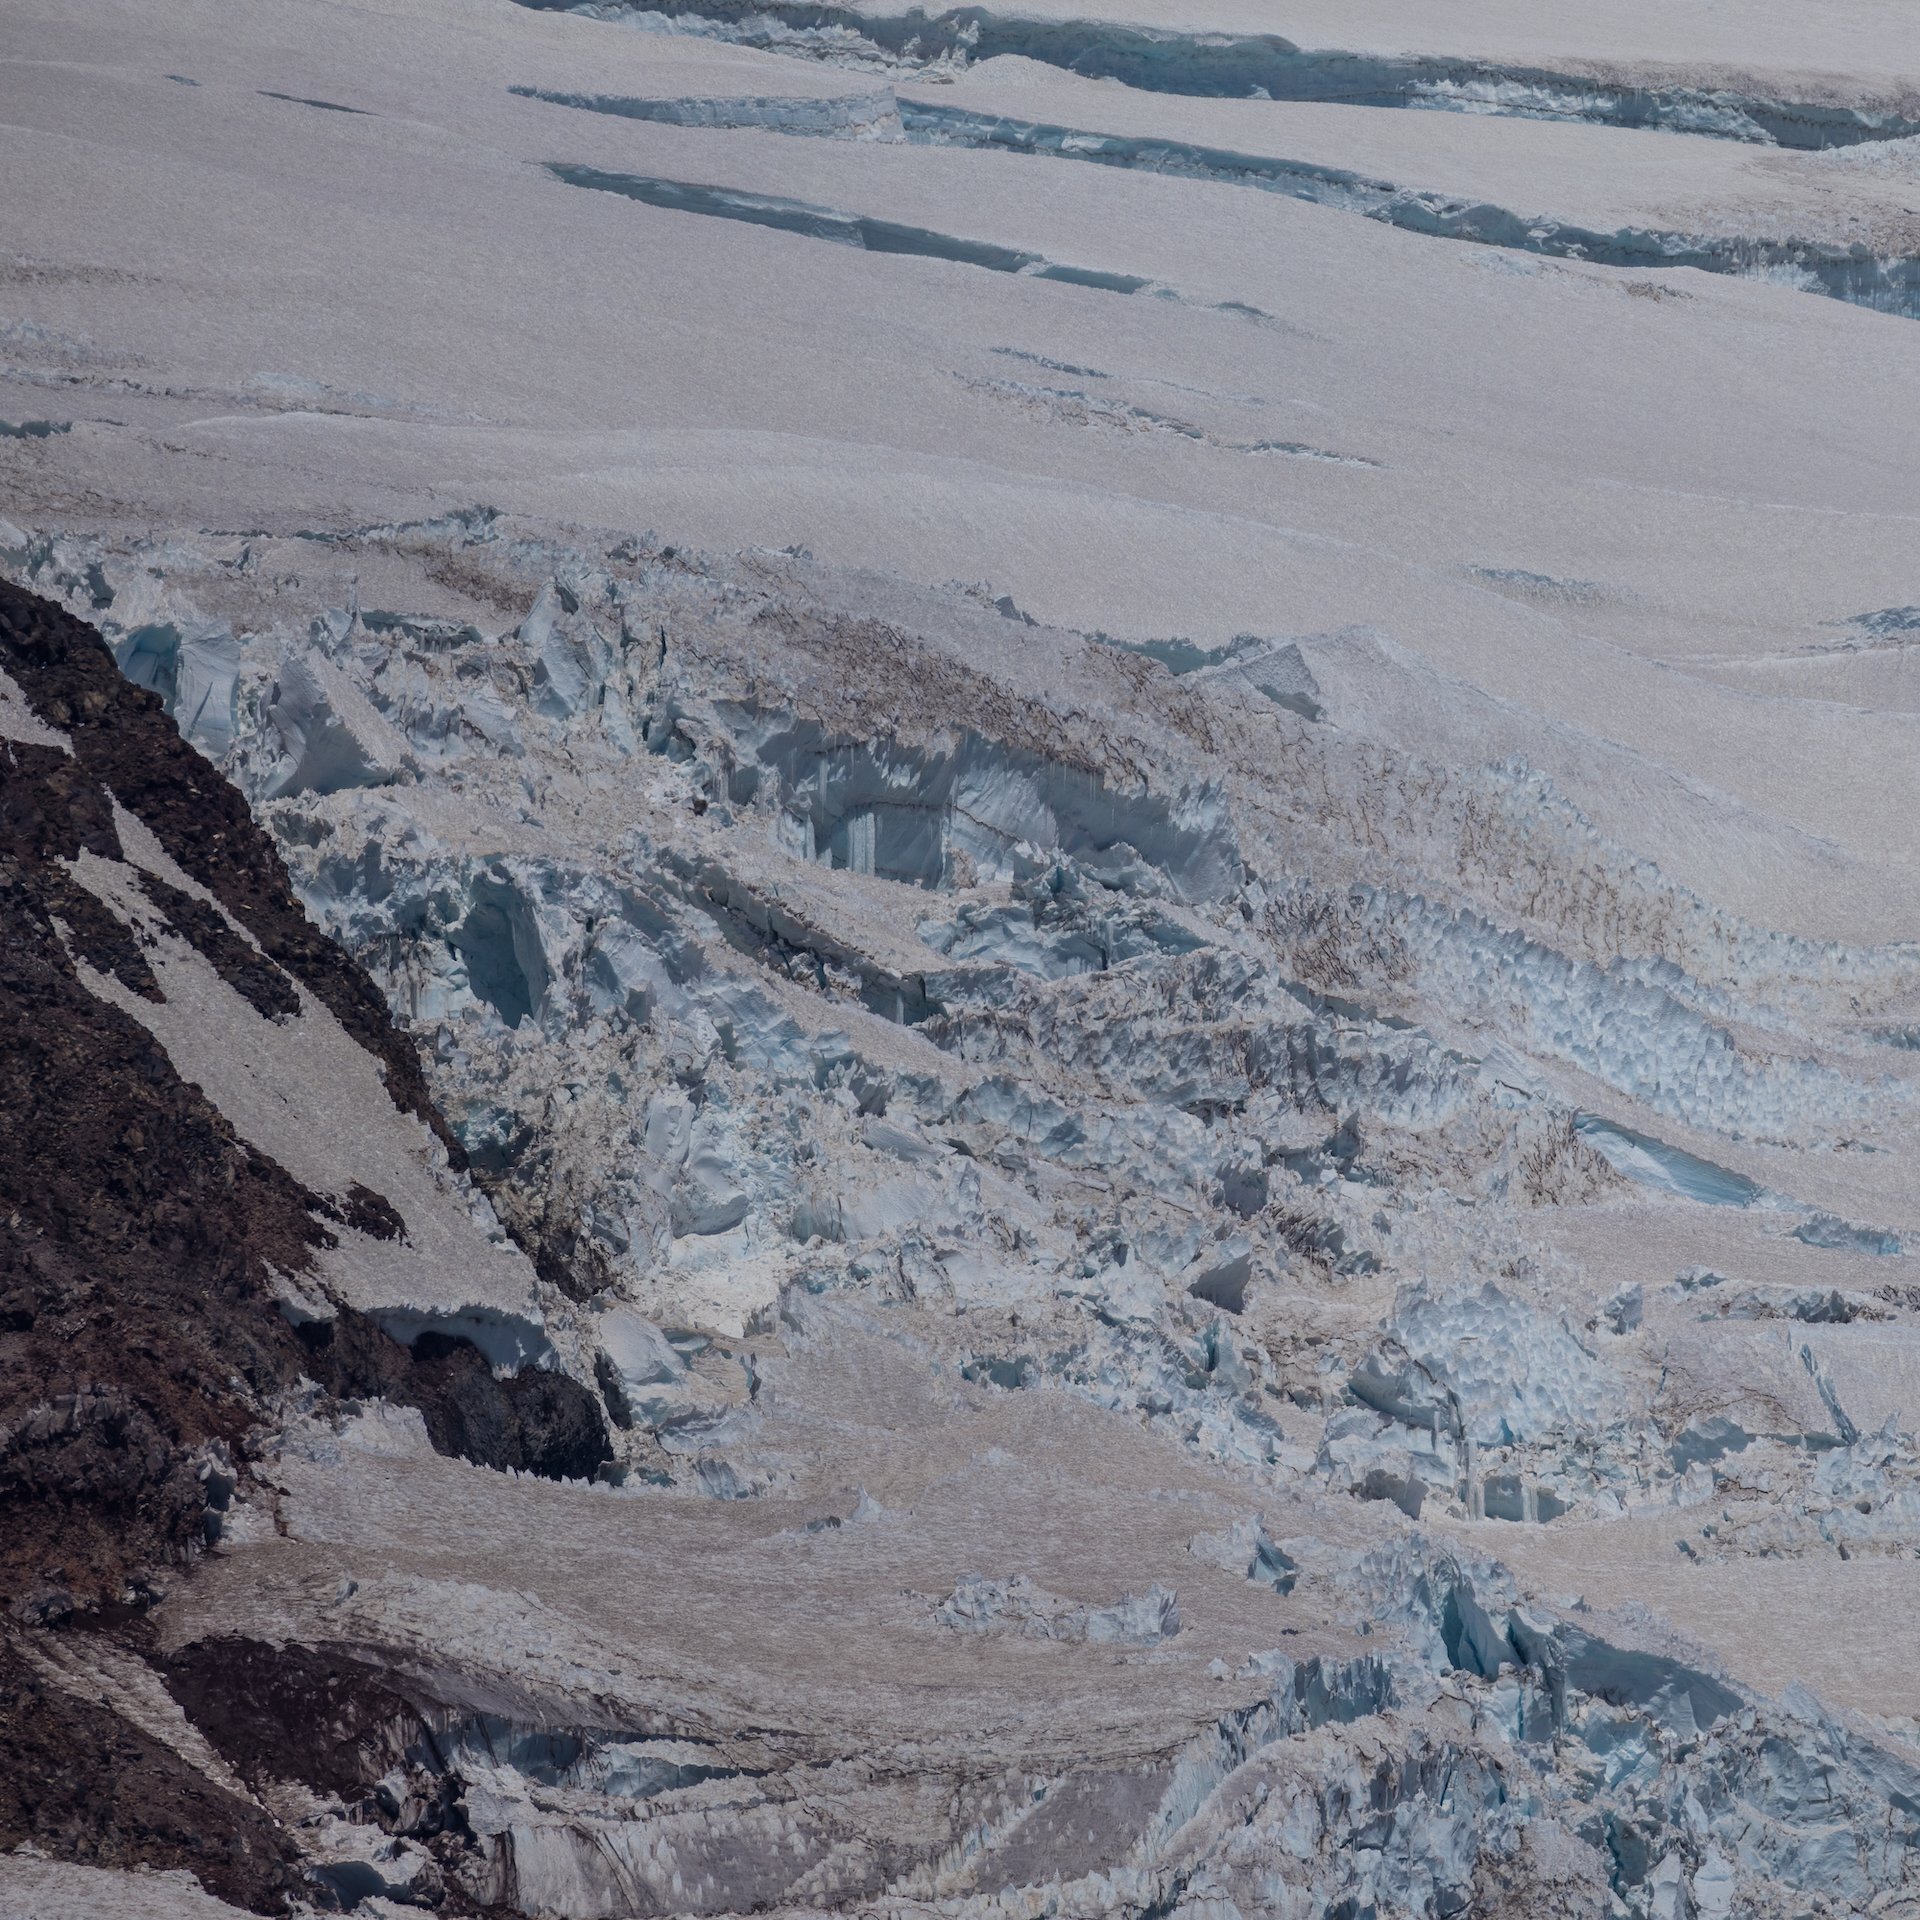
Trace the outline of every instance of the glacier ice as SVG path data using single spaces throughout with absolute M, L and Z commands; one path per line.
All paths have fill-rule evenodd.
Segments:
M 133 1460 L 138 1497 L 180 1502 L 183 1558 L 92 1619 L 77 1534 L 28 1569 L 0 1680 L 277 1822 L 301 1895 L 381 1913 L 435 1904 L 597 1920 L 611 1913 L 931 1912 L 955 1919 L 1901 1914 L 1920 1888 L 1908 1574 L 1920 1546 L 1906 767 L 1912 621 L 1891 534 L 1912 109 L 1830 15 L 1532 25 L 1528 53 L 1473 11 L 1421 24 L 1431 54 L 1328 51 L 1193 21 L 889 13 L 879 6 L 503 7 L 358 15 L 340 45 L 211 0 L 230 42 L 192 90 L 128 15 L 114 62 L 46 17 L 15 139 L 28 208 L 86 83 L 138 134 L 152 179 L 100 194 L 119 124 L 58 147 L 91 193 L 78 237 L 51 221 L 20 241 L 0 344 L 0 569 L 96 628 L 161 742 L 149 767 L 13 652 L 0 685 L 0 895 L 174 1100 L 101 1150 L 135 1186 L 202 1126 L 208 1191 L 154 1200 L 196 1275 L 199 1228 L 282 1174 L 292 1227 L 242 1253 L 288 1364 L 198 1373 L 218 1418 L 140 1479 L 136 1398 L 82 1383 L 0 1408 L 0 1502 L 57 1530 L 68 1458 Z M 48 1290 L 97 1284 L 0 1209 L 0 1342 L 50 1352 Z M 278 211 L 259 266 L 222 253 L 219 327 L 183 307 L 206 196 L 247 188 Z M 0 1911 L 55 1864 L 0 1850 Z M 249 890 L 292 889 L 277 961 Z M 208 1853 L 259 1904 L 264 1854 Z
M 984 1820 L 978 1860 L 1063 1859 L 1046 1806 L 1106 1837 L 1074 1884 L 1121 1908 L 1170 1897 L 1447 1913 L 1502 1873 L 1584 1890 L 1594 1912 L 1731 1911 L 1759 1883 L 1868 1897 L 1906 1876 L 1908 1763 L 1814 1708 L 1766 1702 L 1654 1625 L 1546 1604 L 1448 1534 L 1488 1523 L 1516 1536 L 1660 1511 L 1696 1565 L 1912 1551 L 1917 1470 L 1897 1422 L 1865 1435 L 1827 1358 L 1791 1356 L 1811 1406 L 1783 1421 L 1761 1393 L 1723 1413 L 1675 1399 L 1667 1369 L 1694 1328 L 1768 1324 L 1840 1334 L 1892 1310 L 1856 1285 L 1762 1289 L 1690 1267 L 1672 1287 L 1627 1280 L 1580 1315 L 1518 1248 L 1527 1208 L 1668 1209 L 1770 1220 L 1820 1260 L 1879 1243 L 1737 1171 L 1566 1099 L 1554 1075 L 1573 1064 L 1633 1109 L 1747 1146 L 1873 1124 L 1899 1096 L 1850 1054 L 1814 1055 L 1777 1005 L 1743 998 L 1732 950 L 1714 976 L 1602 966 L 1409 886 L 1361 885 L 1315 896 L 1282 870 L 1219 769 L 1088 763 L 965 720 L 860 729 L 734 681 L 712 576 L 663 563 L 505 547 L 492 530 L 456 539 L 521 582 L 525 611 L 496 630 L 332 608 L 233 645 L 228 766 L 252 797 L 310 907 L 367 965 L 423 1041 L 435 1087 L 497 1214 L 536 1254 L 546 1318 L 388 1311 L 395 1337 L 456 1333 L 501 1366 L 564 1365 L 604 1400 L 617 1451 L 597 1498 L 749 1509 L 797 1497 L 788 1397 L 842 1311 L 912 1314 L 956 1392 L 987 1408 L 1064 1402 L 1128 1419 L 1246 1490 L 1240 1513 L 1184 1525 L 1180 1582 L 1086 1585 L 977 1562 L 914 1601 L 920 1630 L 1051 1657 L 1177 1658 L 1210 1615 L 1189 1584 L 1216 1579 L 1276 1610 L 1320 1594 L 1381 1649 L 1344 1662 L 1291 1649 L 1285 1612 L 1211 1684 L 1258 1688 L 1107 1799 L 1077 1775 Z M 499 1703 L 449 1718 L 407 1764 L 446 1784 L 388 1793 L 394 1810 L 454 1794 L 474 1843 L 463 1885 L 535 1912 L 594 1913 L 613 1884 L 674 1899 L 658 1836 L 735 1898 L 799 1883 L 751 1864 L 774 1806 L 721 1751 L 641 1723 L 519 1721 Z M 397 1813 L 312 1831 L 315 1871 L 343 1896 L 422 1898 L 446 1871 Z M 1769 950 L 1797 1005 L 1873 976 L 1885 959 Z M 805 1541 L 894 1535 L 906 1509 L 861 1491 L 795 1531 Z M 603 777 L 630 799 L 621 832 L 555 827 Z M 67 546 L 41 564 L 47 584 L 113 577 L 117 555 Z M 1327 1545 L 1299 1501 L 1335 1501 L 1381 1546 Z M 307 1445 L 306 1473 L 420 1453 Z M 1325 757 L 1325 780 L 1350 778 L 1322 721 L 1282 708 Z M 1864 1857 L 1834 1838 L 1864 1820 L 1892 1821 Z M 706 656 L 675 652 L 690 608 L 707 623 Z M 1294 1316 L 1309 1295 L 1334 1319 L 1310 1342 Z M 173 713 L 205 752 L 212 737 L 174 691 Z

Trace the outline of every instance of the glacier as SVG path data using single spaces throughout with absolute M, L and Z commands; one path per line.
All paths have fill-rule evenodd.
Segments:
M 1732 19 L 1629 1 L 1577 18 L 1387 1 L 899 12 L 874 4 L 234 0 L 23 0 L 0 25 L 0 911 L 0 1916 L 316 1914 L 1092 1916 L 1708 1920 L 1920 1914 L 1920 1282 L 1920 883 L 1912 554 L 1920 35 L 1855 0 Z

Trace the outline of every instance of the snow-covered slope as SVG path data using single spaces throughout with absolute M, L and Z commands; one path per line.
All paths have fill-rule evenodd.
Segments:
M 421 1905 L 544 1916 L 683 1913 L 1881 1915 L 1918 1900 L 1920 1243 L 1920 755 L 1915 754 L 1913 41 L 1904 13 L 1833 4 L 1745 24 L 1620 5 L 1554 24 L 1519 9 L 958 13 L 846 7 L 566 12 L 496 1 L 23 5 L 1 20 L 0 807 L 8 1057 L 0 1312 L 1 1682 L 0 1914 Z

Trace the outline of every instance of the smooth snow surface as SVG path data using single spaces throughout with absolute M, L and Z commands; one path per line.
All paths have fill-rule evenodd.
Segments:
M 458 1175 L 325 1010 L 257 1014 L 185 940 L 152 931 L 158 1003 L 93 975 L 257 1149 L 321 1195 L 386 1195 L 405 1234 L 340 1231 L 284 1309 L 475 1344 L 497 1370 L 560 1367 L 607 1409 L 616 1462 L 565 1486 L 450 1460 L 383 1403 L 279 1407 L 219 1550 L 154 1613 L 164 1649 L 216 1635 L 340 1651 L 418 1687 L 473 1842 L 453 1866 L 371 1801 L 276 1799 L 311 1868 L 384 1914 L 429 1889 L 541 1919 L 668 1913 L 1711 1917 L 1920 1913 L 1920 27 L 1912 7 L 1856 0 L 1710 5 L 1062 0 L 923 16 L 879 4 L 536 7 L 507 0 L 11 0 L 0 34 L 0 567 L 89 620 L 272 834 L 305 909 L 381 986 L 472 1166 Z M 173 1883 L 0 1855 L 0 1912 L 217 1912 Z M 153 847 L 74 875 L 136 930 Z M 60 739 L 0 680 L 0 749 Z

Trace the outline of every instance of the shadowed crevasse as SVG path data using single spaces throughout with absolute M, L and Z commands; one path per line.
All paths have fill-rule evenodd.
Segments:
M 1149 91 L 1208 97 L 1255 97 L 1390 108 L 1453 109 L 1692 133 L 1799 149 L 1818 149 L 1906 137 L 1920 130 L 1920 119 L 1910 102 L 1821 100 L 1774 95 L 1747 84 L 1704 86 L 1651 74 L 1630 79 L 1461 56 L 1367 54 L 1303 48 L 1278 35 L 1186 32 L 1092 20 L 1048 20 L 998 14 L 977 5 L 929 14 L 917 8 L 890 15 L 825 4 L 754 0 L 604 0 L 584 8 L 568 0 L 518 0 L 534 9 L 580 11 L 851 65 L 917 68 L 960 65 L 1011 55 Z
M 916 256 L 1123 294 L 1139 293 L 1153 284 L 1145 278 L 1059 264 L 1029 252 L 773 196 L 747 193 L 724 188 L 550 162 L 549 171 L 569 185 L 619 194 L 657 208 L 741 222 L 874 253 Z
M 1767 279 L 1901 317 L 1920 317 L 1920 258 L 1880 254 L 1866 245 L 1740 235 L 1710 235 L 1646 227 L 1596 228 L 1373 178 L 1349 169 L 1159 137 L 1119 135 L 889 96 L 859 102 L 647 100 L 514 88 L 522 96 L 621 117 L 839 139 L 891 136 L 915 144 L 966 148 L 1066 160 L 1261 190 L 1355 214 L 1416 234 L 1628 269 L 1690 269 L 1725 276 Z M 857 237 L 853 228 L 883 224 L 757 197 L 654 181 L 633 197 L 834 238 L 880 251 L 913 251 L 958 258 L 935 246 L 980 248 L 916 230 L 920 244 L 881 245 Z M 1037 256 L 1019 256 L 1009 271 L 1039 271 Z

